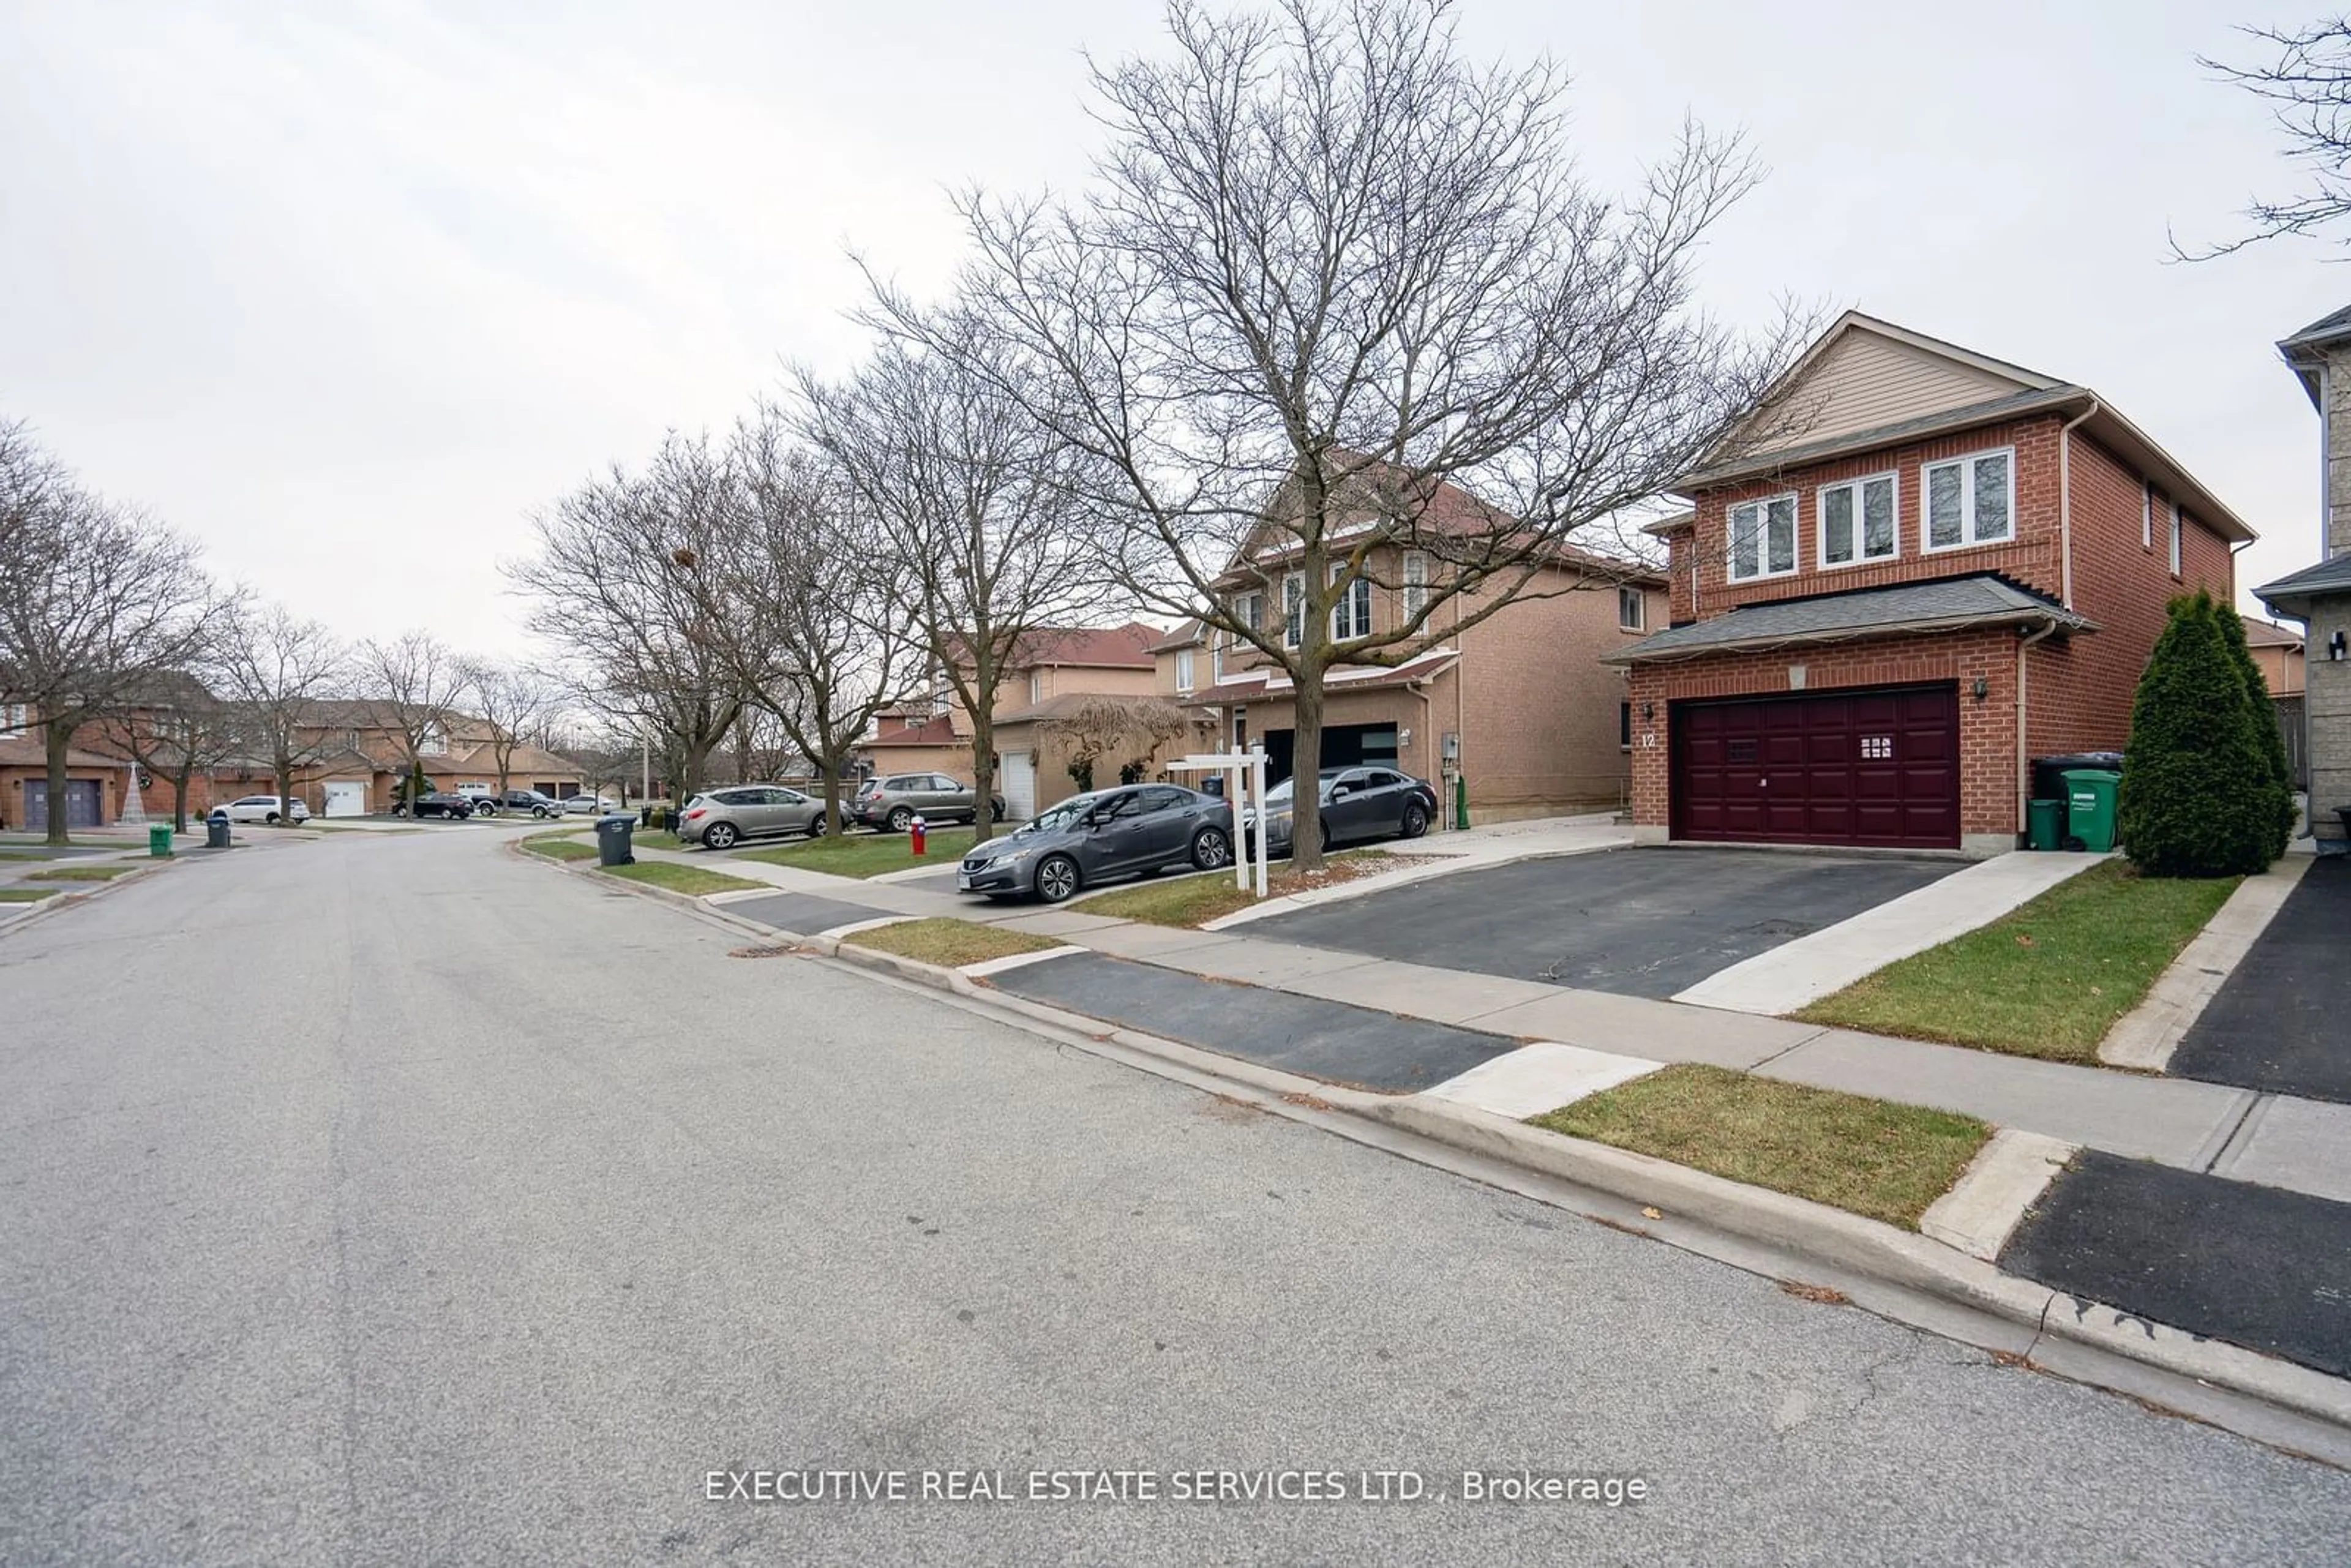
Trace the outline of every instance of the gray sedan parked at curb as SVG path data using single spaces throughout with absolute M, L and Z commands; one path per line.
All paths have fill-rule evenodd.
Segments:
M 1080 795 L 1055 805 L 1009 835 L 976 846 L 958 865 L 957 890 L 998 896 L 1034 894 L 1049 902 L 1062 902 L 1087 886 L 1120 876 L 1150 873 L 1178 864 L 1207 872 L 1232 863 L 1232 813 L 1222 799 L 1176 786 L 1154 784 L 1124 787 Z
M 784 787 L 747 785 L 723 789 L 692 796 L 678 821 L 675 831 L 681 843 L 698 843 L 710 850 L 725 851 L 745 838 L 799 833 L 813 838 L 826 831 L 823 800 Z

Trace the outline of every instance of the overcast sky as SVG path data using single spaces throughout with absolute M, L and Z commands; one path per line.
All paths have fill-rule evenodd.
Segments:
M 775 380 L 782 355 L 838 369 L 854 354 L 852 244 L 917 287 L 943 280 L 956 254 L 946 189 L 1076 183 L 1092 145 L 1081 49 L 1110 57 L 1156 47 L 1159 10 L 1139 0 L 532 5 L 27 3 L 0 6 L 0 415 L 26 418 L 98 488 L 144 504 L 203 540 L 215 569 L 358 637 L 425 625 L 466 650 L 526 646 L 496 564 L 526 548 L 528 514 L 603 463 L 642 458 L 667 426 L 722 425 Z M 2231 23 L 2305 21 L 2304 8 L 2145 0 L 2102 5 L 1620 4 L 1468 0 L 1462 30 L 1477 55 L 1553 55 L 1573 70 L 1576 145 L 1593 177 L 1615 183 L 1667 141 L 1684 113 L 1746 130 L 1772 174 L 1719 233 L 1703 284 L 1716 311 L 1761 323 L 1782 294 L 1872 313 L 2095 389 L 2183 461 L 2264 536 L 2239 563 L 2247 586 L 2311 562 L 2318 551 L 2316 419 L 2272 344 L 2351 298 L 2351 273 L 2324 244 L 2274 244 L 2217 264 L 2167 264 L 2166 224 L 2189 239 L 2228 237 L 2248 196 L 2288 180 L 2262 108 L 2196 66 L 2198 53 L 2252 57 Z

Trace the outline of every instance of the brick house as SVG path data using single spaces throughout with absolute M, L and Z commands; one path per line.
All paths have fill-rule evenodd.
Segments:
M 2351 808 L 2351 307 L 2313 323 L 2277 345 L 2321 417 L 2322 431 L 2321 549 L 2318 563 L 2254 590 L 2273 613 L 2301 622 L 2309 657 L 2305 670 L 2304 738 L 2310 829 L 2321 852 L 2335 854 L 2351 849 L 2342 811 Z
M 1448 803 L 1457 780 L 1465 781 L 1471 821 L 1483 823 L 1623 805 L 1628 775 L 1624 678 L 1599 660 L 1661 622 L 1667 608 L 1664 576 L 1642 565 L 1563 546 L 1537 571 L 1521 597 L 1468 626 L 1485 601 L 1472 589 L 1437 607 L 1420 643 L 1395 665 L 1335 665 L 1326 673 L 1320 767 L 1384 764 L 1437 784 Z M 1155 645 L 1159 692 L 1199 716 L 1207 751 L 1266 747 L 1269 782 L 1288 779 L 1295 767 L 1293 684 L 1253 646 L 1191 622 Z M 1359 617 L 1371 632 L 1408 622 L 1424 584 L 1441 584 L 1444 568 L 1424 552 L 1384 545 L 1370 551 L 1350 602 L 1333 608 L 1334 622 Z M 1269 534 L 1265 545 L 1234 563 L 1217 586 L 1250 625 L 1272 626 L 1300 574 L 1286 568 L 1280 537 Z M 1433 497 L 1421 525 L 1443 529 L 1456 512 L 1476 512 L 1479 529 L 1491 526 L 1492 510 L 1449 484 Z M 1343 622 L 1332 634 L 1361 634 Z
M 1793 367 L 1755 426 L 1675 487 L 1692 511 L 1651 527 L 1670 547 L 1671 625 L 1604 657 L 1629 670 L 1635 822 L 1640 838 L 2002 852 L 2020 843 L 2033 757 L 2124 747 L 2137 684 L 2175 595 L 2204 587 L 2225 603 L 2233 598 L 2233 549 L 2254 536 L 2229 508 L 2095 392 L 1849 311 Z
M 1134 621 L 1116 627 L 1037 627 L 1020 636 L 1006 666 L 993 722 L 998 791 L 1006 800 L 1008 819 L 1023 820 L 1078 791 L 1070 770 L 1075 749 L 1069 737 L 1054 733 L 1051 721 L 1066 716 L 1084 698 L 1148 699 L 1155 694 L 1152 648 L 1165 633 L 1157 627 Z M 876 733 L 860 747 L 860 760 L 883 774 L 933 771 L 968 784 L 972 778 L 973 724 L 951 685 L 941 679 L 937 696 L 877 716 Z M 1155 774 L 1166 758 L 1161 747 L 1141 759 Z

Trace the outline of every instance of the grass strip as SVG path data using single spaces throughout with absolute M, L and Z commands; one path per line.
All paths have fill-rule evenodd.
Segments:
M 601 868 L 601 873 L 694 896 L 764 887 L 762 883 L 672 862 L 647 862 L 621 866 Z
M 1922 1213 L 1950 1186 L 1994 1130 L 1978 1118 L 1756 1077 L 1709 1065 L 1677 1064 L 1528 1120 L 1531 1124 L 1687 1166 L 1719 1176 L 1832 1206 L 1914 1230 Z
M 105 883 L 140 868 L 132 865 L 90 865 L 57 867 L 27 873 L 28 880 L 83 883 Z
M 2241 879 L 2194 880 L 2143 877 L 2122 861 L 2097 865 L 1981 928 L 1889 966 L 1796 1013 L 1804 1020 L 2049 1060 L 2095 1064 L 2097 1045 L 2224 904 Z
M 33 903 L 56 895 L 64 890 L 52 888 L 0 887 L 0 903 L 12 903 L 16 904 Z
M 737 857 L 841 876 L 862 879 L 925 867 L 951 869 L 976 840 L 973 829 L 960 828 L 928 832 L 925 854 L 918 858 L 912 853 L 910 835 L 887 833 L 830 835 L 811 840 L 804 839 L 739 852 Z
M 1057 940 L 951 917 L 933 917 L 893 924 L 852 934 L 842 942 L 948 967 L 956 967 L 1015 955 L 1048 950 L 1061 946 Z
M 599 852 L 595 844 L 559 835 L 548 835 L 524 840 L 520 846 L 525 852 L 560 862 L 577 862 L 597 859 Z
M 1258 904 L 1254 892 L 1235 887 L 1230 866 L 1214 873 L 1200 873 L 1170 881 L 1152 881 L 1093 895 L 1071 906 L 1089 914 L 1182 927 L 1196 927 Z M 1287 869 L 1269 872 L 1268 897 L 1279 897 L 1318 890 L 1392 868 L 1392 857 L 1378 850 L 1347 852 L 1328 857 L 1320 872 L 1305 873 Z

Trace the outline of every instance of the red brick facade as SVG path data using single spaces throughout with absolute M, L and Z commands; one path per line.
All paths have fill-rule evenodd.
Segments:
M 2023 634 L 2010 627 L 1779 648 L 1633 666 L 1635 822 L 1656 835 L 1670 824 L 1670 711 L 1677 701 L 1790 693 L 1792 666 L 1802 666 L 1802 690 L 1813 693 L 1876 685 L 1956 683 L 1960 703 L 1962 837 L 1979 851 L 2020 830 L 2024 758 L 2064 751 L 2121 748 L 2137 682 L 2174 595 L 2203 586 L 2225 601 L 2233 598 L 2233 559 L 2225 538 L 2188 512 L 2180 514 L 2181 571 L 2170 570 L 2171 503 L 2154 492 L 2151 527 L 2146 526 L 2147 488 L 2137 474 L 2058 415 L 2045 414 L 1845 457 L 1697 495 L 1692 523 L 1671 536 L 1671 603 L 1676 624 L 1711 618 L 1749 604 L 1990 572 L 2074 611 L 2099 629 L 2039 643 L 2020 655 Z M 1997 544 L 1924 550 L 1922 464 L 2004 447 L 2014 449 L 2013 538 Z M 1820 486 L 1891 472 L 1896 476 L 1896 555 L 1886 561 L 1829 568 L 1820 562 Z M 1729 581 L 1728 508 L 1741 501 L 1793 492 L 1796 497 L 1796 571 L 1760 580 Z M 2019 752 L 2019 659 L 2023 663 L 2023 748 Z

